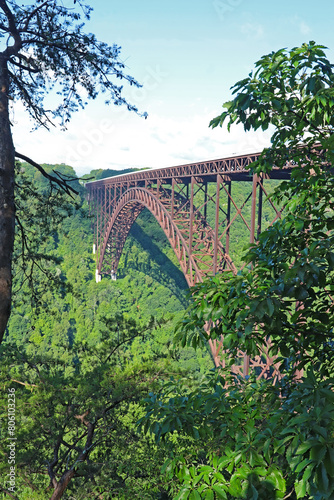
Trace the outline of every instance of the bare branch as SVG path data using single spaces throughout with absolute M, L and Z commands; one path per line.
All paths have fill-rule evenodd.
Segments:
M 51 182 L 56 184 L 63 190 L 73 198 L 72 192 L 77 195 L 80 194 L 71 186 L 67 183 L 78 179 L 65 179 L 59 172 L 55 172 L 58 177 L 48 174 L 43 167 L 30 158 L 15 151 L 15 157 L 16 157 L 25 161 L 39 170 L 41 174 Z
M 11 379 L 12 382 L 15 382 L 22 385 L 30 387 L 38 387 L 38 386 L 34 384 L 30 384 L 26 382 L 27 383 L 19 381 L 15 379 Z

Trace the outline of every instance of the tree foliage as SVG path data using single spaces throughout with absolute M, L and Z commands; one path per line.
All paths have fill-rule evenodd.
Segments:
M 140 327 L 133 321 L 120 316 L 105 321 L 98 342 L 77 342 L 65 337 L 56 343 L 47 336 L 40 338 L 33 334 L 27 342 L 21 345 L 5 343 L 1 350 L 2 361 L 1 375 L 3 410 L 7 405 L 7 389 L 15 390 L 16 406 L 16 432 L 17 494 L 30 485 L 54 500 L 61 498 L 67 488 L 80 497 L 84 491 L 86 498 L 93 498 L 100 493 L 100 498 L 109 498 L 110 490 L 116 498 L 128 494 L 132 496 L 139 483 L 145 491 L 145 482 L 150 482 L 152 474 L 159 475 L 159 455 L 152 441 L 143 440 L 135 431 L 134 423 L 139 414 L 138 401 L 156 382 L 168 364 L 162 359 L 146 359 L 139 356 L 134 360 L 129 349 L 136 339 L 152 335 L 153 323 Z M 1 452 L 4 474 L 7 469 L 7 441 L 3 431 Z M 156 455 L 151 467 L 144 471 L 142 462 L 147 454 Z
M 212 337 L 224 334 L 224 346 L 234 352 L 239 347 L 254 356 L 267 336 L 272 339 L 272 354 L 280 354 L 298 369 L 311 363 L 327 377 L 333 370 L 333 331 L 334 319 L 332 301 L 334 268 L 333 237 L 334 220 L 333 177 L 331 167 L 334 151 L 332 146 L 334 118 L 329 112 L 334 103 L 332 66 L 325 57 L 323 47 L 311 42 L 289 52 L 282 50 L 263 57 L 257 64 L 257 71 L 234 86 L 235 99 L 225 105 L 229 109 L 210 123 L 215 126 L 229 119 L 228 126 L 237 121 L 243 123 L 246 130 L 275 125 L 271 147 L 265 150 L 252 168 L 260 175 L 274 166 L 284 168 L 289 161 L 293 166 L 290 180 L 280 183 L 272 197 L 282 208 L 281 218 L 260 235 L 258 242 L 249 246 L 244 256 L 247 267 L 236 276 L 225 278 L 217 276 L 194 289 L 195 304 L 191 318 L 184 323 L 184 331 L 191 331 L 194 324 L 203 325 L 205 321 L 213 321 Z
M 282 207 L 281 218 L 261 234 L 257 242 L 248 246 L 243 257 L 247 266 L 236 275 L 216 276 L 191 289 L 194 302 L 176 334 L 176 341 L 195 346 L 203 345 L 207 338 L 204 327 L 209 322 L 211 339 L 223 337 L 223 345 L 235 360 L 240 349 L 251 356 L 260 355 L 265 342 L 271 338 L 270 355 L 277 357 L 283 379 L 273 387 L 271 380 L 256 380 L 256 373 L 251 373 L 249 380 L 241 380 L 223 372 L 206 381 L 201 388 L 193 391 L 174 383 L 147 400 L 147 416 L 140 421 L 145 429 L 160 438 L 171 439 L 174 433 L 190 435 L 204 452 L 204 457 L 188 454 L 172 456 L 165 469 L 178 482 L 176 499 L 237 499 L 280 498 L 323 500 L 332 498 L 334 493 L 334 418 L 333 409 L 334 387 L 333 298 L 334 257 L 333 248 L 334 210 L 332 164 L 334 156 L 333 114 L 334 96 L 333 84 L 334 80 L 333 66 L 326 58 L 323 46 L 311 42 L 290 50 L 283 49 L 264 56 L 256 64 L 256 70 L 233 87 L 234 99 L 225 104 L 226 111 L 211 121 L 211 127 L 241 123 L 246 131 L 273 128 L 271 147 L 265 149 L 251 168 L 259 176 L 270 172 L 273 167 L 293 167 L 290 181 L 280 183 L 272 197 Z
M 12 127 L 10 119 L 10 110 L 17 102 L 21 102 L 31 117 L 36 127 L 42 126 L 46 128 L 58 124 L 65 129 L 72 113 L 85 106 L 88 99 L 95 99 L 99 93 L 105 93 L 105 104 L 125 105 L 129 110 L 139 112 L 135 106 L 127 102 L 122 92 L 123 86 L 116 81 L 123 80 L 130 85 L 141 86 L 136 80 L 125 72 L 125 66 L 120 57 L 120 47 L 100 42 L 95 35 L 84 31 L 84 22 L 89 20 L 92 9 L 84 0 L 63 1 L 53 0 L 39 0 L 35 2 L 21 4 L 13 0 L 0 0 L 0 178 L 0 217 L 2 222 L 0 228 L 0 290 L 2 298 L 0 306 L 0 340 L 1 340 L 9 317 L 11 305 L 12 272 L 11 267 L 15 224 L 14 181 L 15 157 L 28 161 L 37 168 L 49 179 L 53 186 L 63 189 L 69 193 L 74 191 L 68 178 L 58 173 L 48 173 L 38 164 L 15 149 L 12 138 Z M 50 91 L 54 97 L 49 97 Z
M 13 100 L 22 102 L 37 125 L 49 126 L 59 119 L 61 125 L 65 126 L 74 111 L 84 107 L 87 99 L 94 99 L 101 92 L 106 94 L 106 104 L 126 105 L 129 110 L 138 111 L 136 107 L 127 102 L 122 93 L 122 85 L 115 84 L 115 79 L 124 80 L 131 85 L 140 86 L 133 77 L 124 73 L 125 66 L 120 57 L 120 47 L 115 44 L 111 46 L 98 40 L 94 34 L 84 32 L 82 19 L 89 20 L 93 9 L 84 0 L 61 2 L 54 0 L 42 0 L 23 6 L 14 1 L 1 0 L 0 5 L 1 9 L 0 18 L 0 35 L 7 47 L 2 52 L 2 58 L 7 64 L 10 83 L 10 96 Z M 50 110 L 47 97 L 50 91 L 55 91 L 60 103 Z
M 218 373 L 207 375 L 199 388 L 189 390 L 188 384 L 171 381 L 157 394 L 152 394 L 146 400 L 147 415 L 138 422 L 146 432 L 150 431 L 156 438 L 170 444 L 173 449 L 163 469 L 168 477 L 174 499 L 240 499 L 255 500 L 259 498 L 277 499 L 282 498 L 332 499 L 334 488 L 333 468 L 334 464 L 334 407 L 333 378 L 322 380 L 310 369 L 302 381 L 291 389 L 286 397 L 280 397 L 280 389 L 273 386 L 270 380 L 257 381 L 253 375 L 249 381 L 241 380 L 236 383 Z M 191 440 L 190 444 L 182 454 L 172 446 L 186 434 Z
M 232 94 L 236 94 L 234 99 L 224 104 L 226 111 L 209 122 L 212 127 L 222 126 L 227 119 L 228 131 L 233 123 L 241 123 L 246 131 L 259 129 L 266 130 L 272 125 L 274 131 L 271 137 L 272 146 L 264 150 L 256 165 L 251 166 L 258 172 L 271 171 L 273 166 L 284 167 L 286 163 L 294 161 L 299 165 L 307 165 L 314 160 L 318 165 L 332 159 L 333 151 L 333 120 L 332 109 L 334 105 L 333 66 L 326 57 L 324 50 L 326 47 L 310 42 L 291 50 L 283 49 L 264 56 L 255 64 L 256 70 L 246 78 L 236 83 L 232 88 Z M 323 156 L 313 147 L 318 143 L 324 149 Z
M 16 239 L 14 271 L 14 306 L 4 341 L 0 349 L 1 362 L 0 377 L 2 387 L 0 421 L 0 453 L 2 457 L 1 476 L 8 474 L 8 433 L 7 388 L 16 391 L 16 486 L 9 490 L 9 482 L 0 486 L 0 498 L 5 500 L 9 493 L 23 500 L 51 498 L 56 481 L 59 493 L 62 484 L 68 483 L 61 498 L 67 499 L 105 498 L 159 500 L 168 498 L 165 477 L 160 471 L 166 456 L 165 448 L 154 443 L 153 437 L 141 436 L 136 430 L 135 423 L 144 413 L 138 401 L 160 385 L 160 380 L 186 372 L 188 377 L 197 380 L 199 372 L 212 365 L 209 355 L 188 349 L 173 349 L 172 344 L 174 326 L 183 316 L 184 291 L 178 289 L 174 266 L 170 261 L 171 249 L 156 221 L 143 216 L 129 239 L 122 266 L 123 278 L 113 281 L 107 278 L 97 284 L 94 279 L 95 265 L 92 252 L 93 235 L 84 197 L 78 199 L 77 208 L 64 199 L 64 194 L 51 189 L 47 179 L 29 164 L 17 165 L 17 193 L 18 217 L 24 227 L 27 240 L 22 259 L 22 243 Z M 91 422 L 99 408 L 105 410 L 114 401 L 115 407 L 96 423 L 92 452 L 81 462 L 76 462 L 84 448 L 88 437 L 85 423 L 76 418 L 91 409 L 84 421 Z M 56 170 L 72 177 L 73 171 L 67 165 L 42 165 L 46 171 Z M 61 434 L 65 440 L 58 448 L 58 464 L 52 465 L 57 439 Z M 49 209 L 42 204 L 48 195 L 56 198 Z M 55 476 L 52 487 L 46 466 L 48 461 Z M 66 400 L 73 402 L 73 413 L 67 414 Z M 82 440 L 73 447 L 74 438 L 81 429 Z M 33 306 L 31 308 L 31 285 L 34 285 Z M 69 479 L 69 469 L 73 466 L 74 476 Z M 31 284 L 30 278 L 32 264 L 35 268 Z M 74 187 L 79 191 L 83 188 L 77 182 Z M 157 318 L 153 330 L 152 314 Z M 154 246 L 148 244 L 152 235 Z

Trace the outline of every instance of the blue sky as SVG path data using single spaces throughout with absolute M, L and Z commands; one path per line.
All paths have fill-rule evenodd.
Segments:
M 221 158 L 228 155 L 258 151 L 268 143 L 268 135 L 261 132 L 244 134 L 238 126 L 229 134 L 223 129 L 208 129 L 209 120 L 221 112 L 223 103 L 230 98 L 230 87 L 237 81 L 247 76 L 260 56 L 283 47 L 290 48 L 312 40 L 327 46 L 329 59 L 334 62 L 334 5 L 332 0 L 327 0 L 317 3 L 306 0 L 282 0 L 275 2 L 260 0 L 171 0 L 165 1 L 139 0 L 95 0 L 92 4 L 94 11 L 85 29 L 96 34 L 99 39 L 122 47 L 121 57 L 126 65 L 126 71 L 143 84 L 143 89 L 124 88 L 124 95 L 141 110 L 149 113 L 147 121 L 116 106 L 106 107 L 102 98 L 90 103 L 88 107 L 74 116 L 67 132 L 29 132 L 29 122 L 18 105 L 14 115 L 14 136 L 18 150 L 40 162 L 57 163 L 64 162 L 73 166 L 80 176 L 95 168 L 161 167 L 208 159 Z

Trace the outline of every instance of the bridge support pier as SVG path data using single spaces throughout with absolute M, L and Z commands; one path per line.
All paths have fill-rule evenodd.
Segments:
M 111 278 L 114 282 L 115 281 L 117 280 L 117 276 L 115 272 L 113 271 L 115 270 L 111 270 Z
M 102 282 L 101 281 L 102 278 L 101 273 L 100 275 L 97 268 L 96 271 L 95 275 L 96 283 Z

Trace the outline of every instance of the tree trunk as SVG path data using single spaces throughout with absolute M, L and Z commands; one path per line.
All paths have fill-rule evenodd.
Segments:
M 69 483 L 74 476 L 74 470 L 72 469 L 65 472 L 60 480 L 56 485 L 53 493 L 50 500 L 57 500 L 61 499 L 63 494 Z
M 8 78 L 7 65 L 4 57 L 0 57 L 0 343 L 2 340 L 10 314 L 11 306 L 12 276 L 12 258 L 14 241 L 15 219 L 14 190 L 14 180 L 15 152 L 12 137 L 9 117 L 8 102 L 9 83 Z

